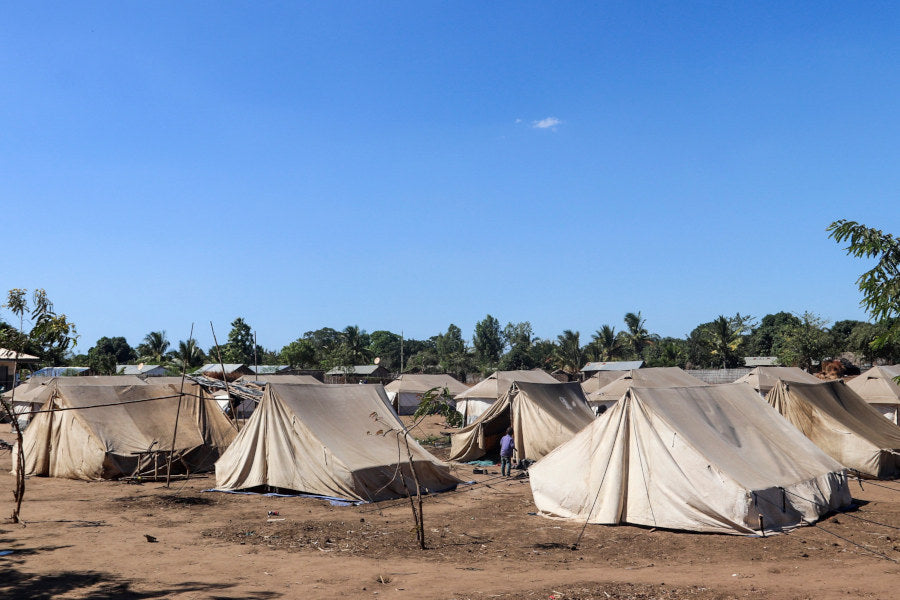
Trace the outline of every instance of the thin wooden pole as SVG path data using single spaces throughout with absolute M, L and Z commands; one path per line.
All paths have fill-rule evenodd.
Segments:
M 212 321 L 210 321 L 210 325 L 217 353 L 222 371 L 222 377 L 225 388 L 226 394 L 228 397 L 230 406 L 232 407 L 232 419 L 236 429 L 239 429 L 237 418 L 237 407 L 231 403 L 231 396 L 226 375 L 220 348 L 217 340 Z
M 173 429 L 173 436 L 167 463 L 166 486 L 168 488 L 170 484 L 171 470 L 172 460 L 175 449 L 176 439 L 181 407 L 184 394 L 184 387 L 186 375 L 187 359 L 183 358 L 181 385 L 176 413 L 175 423 Z M 194 322 L 192 323 L 188 340 L 189 345 L 193 337 Z

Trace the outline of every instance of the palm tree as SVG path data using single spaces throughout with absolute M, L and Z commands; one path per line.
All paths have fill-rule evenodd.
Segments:
M 172 362 L 176 366 L 180 369 L 184 366 L 188 368 L 197 367 L 202 365 L 205 359 L 204 354 L 197 344 L 195 339 L 191 338 L 186 341 L 180 341 L 178 349 Z
M 732 367 L 738 364 L 736 350 L 743 340 L 743 335 L 748 328 L 748 323 L 753 317 L 742 317 L 739 313 L 731 319 L 721 315 L 706 327 L 706 342 L 710 349 L 711 354 L 722 364 L 722 368 Z
M 359 364 L 367 364 L 373 355 L 371 351 L 368 347 L 368 336 L 365 332 L 361 331 L 359 327 L 355 326 L 347 326 L 342 332 L 342 338 L 343 353 L 345 358 L 348 362 L 348 366 Z
M 615 333 L 615 328 L 605 324 L 591 336 L 593 340 L 591 345 L 595 352 L 595 356 L 598 361 L 610 361 L 621 357 L 623 350 L 622 338 Z
M 152 331 L 145 336 L 143 343 L 138 346 L 138 351 L 141 361 L 156 364 L 163 364 L 166 352 L 171 345 L 167 338 L 165 331 Z
M 585 359 L 583 350 L 580 345 L 580 334 L 571 330 L 565 330 L 562 334 L 557 337 L 557 345 L 555 351 L 555 363 L 557 367 L 571 373 L 576 373 L 583 367 Z
M 645 319 L 642 318 L 640 310 L 636 313 L 629 312 L 624 315 L 624 321 L 628 330 L 624 335 L 625 339 L 637 359 L 642 357 L 644 347 L 653 339 L 645 327 Z

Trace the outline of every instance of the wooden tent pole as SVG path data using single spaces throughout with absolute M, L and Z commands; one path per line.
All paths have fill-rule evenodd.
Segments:
M 167 489 L 170 484 L 171 470 L 172 460 L 175 449 L 176 439 L 181 407 L 184 393 L 184 387 L 186 375 L 187 359 L 183 357 L 181 385 L 176 413 L 176 417 L 173 429 L 173 435 L 167 463 L 166 482 Z M 188 340 L 189 345 L 193 337 L 194 323 L 192 323 Z

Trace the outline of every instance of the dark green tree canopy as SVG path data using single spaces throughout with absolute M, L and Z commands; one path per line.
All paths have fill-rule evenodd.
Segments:
M 476 323 L 474 332 L 473 341 L 476 362 L 484 372 L 494 370 L 499 362 L 504 345 L 499 321 L 488 313 L 484 319 Z

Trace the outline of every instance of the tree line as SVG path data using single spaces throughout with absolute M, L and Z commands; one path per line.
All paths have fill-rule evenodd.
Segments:
M 874 321 L 842 320 L 832 323 L 811 312 L 796 314 L 784 311 L 755 318 L 738 313 L 732 316 L 722 315 L 696 326 L 685 338 L 665 337 L 649 331 L 641 311 L 627 312 L 619 324 L 604 324 L 583 338 L 579 331 L 564 330 L 554 338 L 537 337 L 529 321 L 503 324 L 490 313 L 475 324 L 471 340 L 465 339 L 459 326 L 451 323 L 446 331 L 424 339 L 409 339 L 389 330 L 366 331 L 353 324 L 339 330 L 327 327 L 307 332 L 277 351 L 258 346 L 251 326 L 241 317 L 236 318 L 221 346 L 203 350 L 193 338 L 172 343 L 163 330 L 149 332 L 135 348 L 123 336 L 103 337 L 83 355 L 71 351 L 79 338 L 74 324 L 63 314 L 57 314 L 43 290 L 37 290 L 28 304 L 25 290 L 11 290 L 5 306 L 19 322 L 8 323 L 0 318 L 0 347 L 13 348 L 38 356 L 42 365 L 91 367 L 97 374 L 114 373 L 117 364 L 162 364 L 174 372 L 216 362 L 270 365 L 285 364 L 295 368 L 330 369 L 336 367 L 371 363 L 377 357 L 388 371 L 445 372 L 465 380 L 467 374 L 507 370 L 540 368 L 575 373 L 590 361 L 643 360 L 647 366 L 677 366 L 685 369 L 741 367 L 745 356 L 776 356 L 781 364 L 810 370 L 816 363 L 851 351 L 863 362 L 900 363 L 900 239 L 855 222 L 840 220 L 829 225 L 829 235 L 839 243 L 848 242 L 846 251 L 853 256 L 879 259 L 877 264 L 856 281 L 863 296 L 863 305 Z M 30 325 L 26 333 L 24 326 L 26 317 Z

